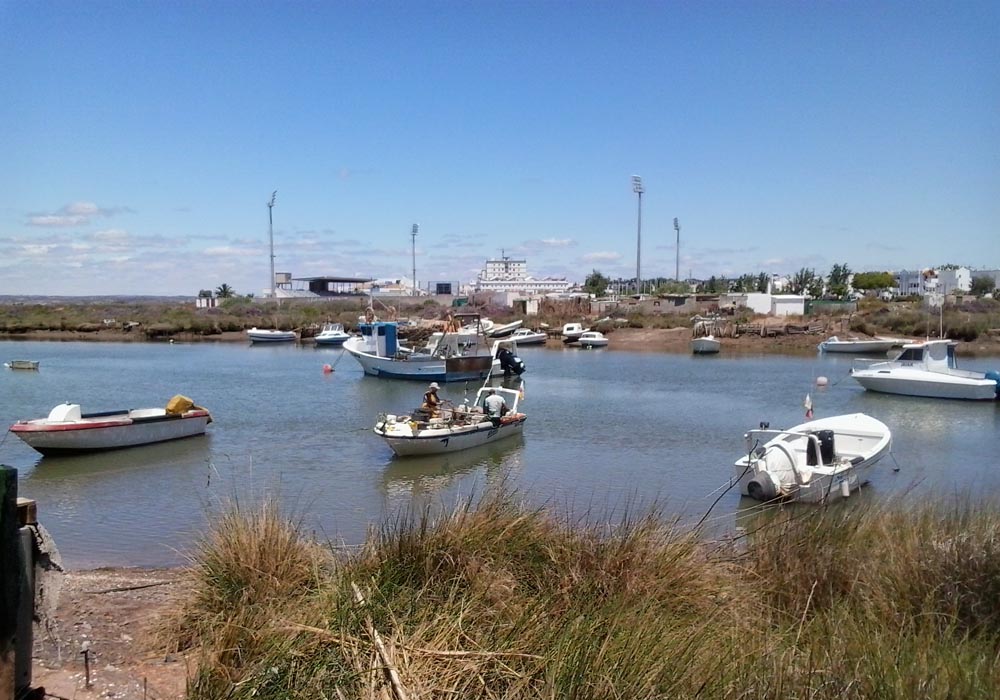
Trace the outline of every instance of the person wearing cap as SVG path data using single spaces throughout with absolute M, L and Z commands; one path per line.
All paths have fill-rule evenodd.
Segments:
M 432 382 L 425 393 L 423 398 L 423 402 L 421 409 L 433 417 L 438 414 L 439 407 L 442 401 L 437 393 L 440 386 L 436 382 Z
M 506 401 L 492 389 L 489 389 L 484 400 L 484 408 L 487 414 L 492 418 L 500 419 L 507 411 Z

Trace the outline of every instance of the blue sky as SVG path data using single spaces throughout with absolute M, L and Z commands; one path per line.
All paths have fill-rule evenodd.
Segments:
M 681 272 L 699 277 L 760 271 L 790 273 L 804 266 L 825 273 L 834 262 L 867 271 L 956 263 L 982 268 L 1000 268 L 1000 5 L 996 2 L 228 2 L 36 2 L 0 0 L 2 91 L 0 106 L 0 294 L 189 294 L 224 283 L 257 295 L 268 286 L 268 197 L 278 190 L 274 216 L 276 269 L 295 275 L 409 276 L 412 223 L 418 222 L 417 279 L 470 281 L 489 256 L 526 257 L 530 273 L 582 280 L 591 269 L 631 278 L 636 270 L 636 203 L 629 176 L 643 176 L 642 276 L 674 276 L 674 216 L 681 221 Z

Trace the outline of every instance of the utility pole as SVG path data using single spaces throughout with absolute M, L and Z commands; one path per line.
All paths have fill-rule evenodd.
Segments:
M 641 177 L 633 174 L 632 179 L 633 191 L 637 194 L 638 200 L 637 227 L 637 245 L 636 268 L 636 287 L 637 295 L 641 295 L 642 291 L 641 284 L 641 214 L 642 210 L 641 205 L 644 189 Z
M 414 223 L 411 230 L 412 244 L 411 250 L 412 256 L 412 289 L 411 296 L 417 296 L 417 284 L 415 268 L 415 241 L 419 228 L 418 224 Z
M 273 220 L 272 211 L 275 204 L 276 196 L 276 190 L 272 192 L 272 196 L 267 204 L 269 212 L 269 241 L 270 253 L 269 257 L 270 261 L 270 295 L 272 299 L 276 298 L 274 262 L 275 259 L 273 241 Z
M 676 232 L 676 254 L 675 277 L 675 281 L 680 282 L 679 277 L 679 261 L 680 239 L 680 232 L 681 228 L 677 217 L 673 218 L 673 226 Z

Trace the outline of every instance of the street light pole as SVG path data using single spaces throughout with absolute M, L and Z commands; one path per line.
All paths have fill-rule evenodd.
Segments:
M 673 218 L 673 226 L 676 232 L 676 254 L 675 277 L 675 281 L 680 282 L 679 277 L 679 261 L 680 239 L 680 232 L 681 228 L 677 217 Z
M 276 190 L 272 192 L 272 196 L 267 204 L 269 212 L 269 243 L 270 253 L 269 257 L 270 261 L 270 294 L 272 299 L 276 298 L 275 281 L 274 261 L 273 230 L 273 220 L 272 211 L 275 204 L 276 196 Z
M 632 179 L 633 191 L 637 194 L 638 198 L 637 231 L 637 245 L 636 268 L 636 285 L 637 295 L 641 295 L 642 291 L 641 284 L 641 214 L 642 210 L 641 205 L 644 188 L 642 182 L 641 177 L 633 174 Z
M 417 296 L 417 283 L 415 269 L 415 239 L 418 232 L 419 226 L 418 224 L 414 223 L 411 230 L 412 244 L 411 252 L 412 256 L 412 289 L 411 296 Z

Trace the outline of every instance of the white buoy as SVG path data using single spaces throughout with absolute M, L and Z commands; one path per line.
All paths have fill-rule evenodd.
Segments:
M 840 482 L 840 490 L 842 497 L 847 498 L 850 494 L 850 485 L 848 479 L 845 479 Z
M 828 378 L 824 376 L 818 376 L 816 379 L 816 385 L 819 386 L 827 386 L 828 384 Z

